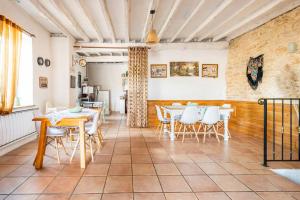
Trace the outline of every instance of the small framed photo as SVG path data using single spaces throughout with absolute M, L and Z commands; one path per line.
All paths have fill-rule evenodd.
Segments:
M 202 64 L 202 77 L 215 78 L 219 77 L 218 76 L 218 64 Z
M 48 81 L 47 77 L 39 77 L 39 88 L 48 88 Z
M 167 78 L 167 64 L 151 64 L 150 67 L 151 78 Z

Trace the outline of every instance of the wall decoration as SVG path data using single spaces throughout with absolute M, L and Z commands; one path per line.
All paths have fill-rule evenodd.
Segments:
M 151 64 L 150 67 L 151 78 L 167 78 L 167 64 Z
M 49 59 L 45 59 L 45 66 L 48 67 L 49 67 L 51 63 Z
M 42 88 L 48 88 L 48 81 L 47 77 L 39 77 L 39 87 Z
M 170 62 L 170 76 L 199 76 L 199 63 L 197 62 Z
M 79 65 L 82 67 L 85 67 L 86 65 L 86 60 L 83 58 L 82 57 L 79 61 Z
M 44 63 L 44 59 L 42 57 L 38 57 L 37 60 L 38 65 L 42 66 Z
M 202 64 L 202 77 L 217 78 L 218 76 L 218 64 Z
M 259 81 L 260 82 L 262 82 L 263 72 L 263 54 L 255 58 L 251 57 L 250 58 L 247 65 L 247 70 L 246 74 L 248 79 L 248 82 L 252 89 L 255 90 L 257 89 Z
M 70 77 L 70 88 L 76 88 L 76 77 L 72 75 Z

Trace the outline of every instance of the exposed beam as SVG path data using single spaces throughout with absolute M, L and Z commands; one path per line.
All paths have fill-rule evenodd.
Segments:
M 86 62 L 128 62 L 128 56 L 95 56 L 93 57 L 86 57 Z
M 110 33 L 112 42 L 116 43 L 116 39 L 113 27 L 108 11 L 105 3 L 104 0 L 98 0 L 101 10 L 102 15 L 103 14 L 105 21 L 105 22 Z
M 233 26 L 222 33 L 214 37 L 213 41 L 216 41 L 224 37 L 229 35 L 231 33 L 248 23 L 258 17 L 269 11 L 276 6 L 281 3 L 282 3 L 282 0 L 273 0 L 272 2 L 265 6 L 260 9 L 244 19 L 245 20 L 242 20 L 238 23 Z
M 141 38 L 141 42 L 143 42 L 144 41 L 150 25 L 151 23 L 151 16 L 150 12 L 152 9 L 156 10 L 158 9 L 159 1 L 160 0 L 150 0 L 149 7 L 148 5 L 147 15 L 145 23 L 142 34 Z M 155 16 L 157 15 L 154 14 L 153 18 L 153 22 L 155 20 Z
M 84 53 L 84 52 L 95 53 L 109 53 L 114 52 L 112 53 L 128 52 L 128 48 L 116 48 L 118 49 L 114 48 L 99 48 L 95 47 L 93 48 L 74 48 L 74 52 L 79 53 L 79 52 Z
M 199 10 L 203 4 L 204 4 L 205 0 L 200 0 L 199 2 L 193 11 L 190 15 L 178 30 L 171 39 L 170 42 L 173 42 L 177 37 L 183 30 L 186 26 L 191 20 L 194 16 Z
M 188 42 L 192 40 L 197 33 L 198 33 L 207 25 L 218 15 L 229 5 L 232 3 L 232 0 L 226 0 L 224 1 L 218 6 L 216 10 L 209 15 L 208 18 L 205 19 L 196 30 L 189 35 L 185 40 L 185 42 Z
M 158 38 L 161 39 L 163 34 L 165 31 L 171 19 L 178 8 L 182 0 L 176 0 L 172 7 L 171 11 L 170 11 L 168 16 L 163 25 L 158 35 Z
M 33 7 L 35 7 L 36 10 L 38 10 L 39 14 L 43 17 L 47 19 L 51 24 L 55 26 L 65 35 L 69 37 L 73 38 L 75 37 L 71 34 L 70 34 L 68 30 L 53 17 L 43 6 L 38 0 L 31 0 L 29 1 Z
M 76 32 L 78 32 L 78 33 L 83 40 L 83 41 L 87 41 L 86 42 L 90 40 L 88 36 L 83 30 L 72 16 L 64 4 L 63 1 L 59 0 L 50 0 L 49 3 L 56 9 L 60 12 L 61 12 L 69 26 L 70 27 Z
M 199 38 L 198 37 L 199 41 L 200 41 L 208 37 L 209 36 L 225 24 L 233 19 L 248 8 L 248 7 L 256 2 L 256 0 L 252 0 L 250 1 L 242 6 L 242 7 L 231 15 L 231 16 L 224 20 L 216 26 L 209 30 Z
M 86 6 L 86 2 L 85 2 L 81 0 L 77 0 L 77 1 L 83 12 L 87 18 L 89 22 L 92 26 L 92 27 L 96 33 L 97 35 L 97 39 L 99 42 L 103 42 L 103 38 L 101 30 L 99 28 L 95 22 L 95 21 L 91 15 L 90 13 L 91 13 Z
M 75 43 L 74 48 L 91 48 L 89 49 L 96 48 L 105 48 L 118 49 L 118 50 L 127 48 L 131 46 L 148 46 L 152 49 L 150 50 L 167 49 L 172 49 L 176 48 L 180 49 L 226 49 L 228 46 L 228 42 L 202 42 L 182 43 L 161 43 L 157 44 L 154 46 L 148 45 L 145 43 L 88 43 L 79 42 Z
M 130 38 L 129 32 L 130 28 L 130 5 L 129 7 L 130 3 L 129 0 L 123 0 L 124 13 L 124 17 L 125 33 L 125 42 L 129 42 Z

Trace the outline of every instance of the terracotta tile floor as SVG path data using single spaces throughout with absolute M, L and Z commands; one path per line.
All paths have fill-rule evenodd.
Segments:
M 130 129 L 126 127 L 126 118 L 114 114 L 108 119 L 108 123 L 104 124 L 103 128 L 105 139 L 104 145 L 95 155 L 95 163 L 90 162 L 85 170 L 79 168 L 79 152 L 75 154 L 74 161 L 70 165 L 69 158 L 61 151 L 61 165 L 57 164 L 56 160 L 50 157 L 55 157 L 55 153 L 51 147 L 47 148 L 43 170 L 36 171 L 32 165 L 37 144 L 35 140 L 5 155 L 0 158 L 0 199 L 25 199 L 60 200 L 67 199 L 78 200 L 82 199 L 91 200 L 195 200 L 257 200 L 261 199 L 300 200 L 300 186 L 283 177 L 274 174 L 270 168 L 300 168 L 300 163 L 270 163 L 271 167 L 266 168 L 261 165 L 262 144 L 260 140 L 233 132 L 232 137 L 227 143 L 217 143 L 214 137 L 207 138 L 206 144 L 196 143 L 195 138 L 187 138 L 184 144 L 180 139 L 171 143 L 167 135 L 159 140 L 153 129 Z M 70 144 L 66 144 L 69 152 L 71 151 Z M 91 155 L 87 151 L 87 156 Z

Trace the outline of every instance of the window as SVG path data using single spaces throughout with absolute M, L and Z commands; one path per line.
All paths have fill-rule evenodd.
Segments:
M 19 72 L 17 90 L 14 107 L 33 105 L 33 68 L 32 57 L 32 37 L 25 33 L 22 33 L 22 43 L 20 59 Z

